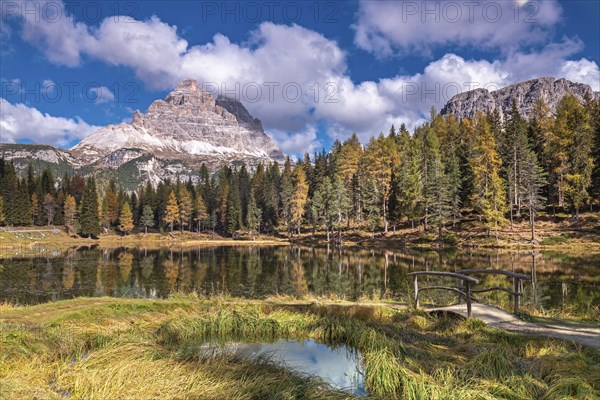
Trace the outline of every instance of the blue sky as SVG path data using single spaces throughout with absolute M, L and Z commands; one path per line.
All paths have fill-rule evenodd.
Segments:
M 439 109 L 455 93 L 479 86 L 493 89 L 515 82 L 548 75 L 590 84 L 596 91 L 600 90 L 600 1 L 444 1 L 260 1 L 252 2 L 192 1 L 96 2 L 74 1 L 0 1 L 0 142 L 45 143 L 68 148 L 100 126 L 129 121 L 135 108 L 144 112 L 153 100 L 164 97 L 179 80 L 190 77 L 200 80 L 209 91 L 238 97 L 254 115 L 261 119 L 268 134 L 290 155 L 329 147 L 334 139 L 344 139 L 356 131 L 363 141 L 394 124 L 406 123 L 410 128 L 423 121 L 432 105 Z

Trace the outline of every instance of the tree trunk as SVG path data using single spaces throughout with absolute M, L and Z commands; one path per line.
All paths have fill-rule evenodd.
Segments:
M 147 225 L 145 225 L 145 234 L 147 234 Z
M 531 239 L 533 243 L 535 240 L 535 216 L 533 212 L 534 211 L 530 209 L 530 213 L 531 229 Z

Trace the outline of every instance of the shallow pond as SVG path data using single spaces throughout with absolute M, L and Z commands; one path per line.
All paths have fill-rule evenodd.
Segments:
M 407 303 L 411 301 L 412 280 L 407 274 L 412 271 L 425 270 L 457 271 L 461 269 L 496 268 L 525 273 L 533 277 L 532 281 L 525 284 L 523 304 L 527 307 L 568 311 L 574 315 L 588 315 L 600 306 L 600 255 L 577 254 L 571 255 L 548 252 L 455 251 L 447 252 L 397 250 L 370 250 L 355 248 L 339 249 L 253 246 L 202 248 L 182 251 L 125 249 L 103 250 L 95 248 L 72 250 L 64 254 L 0 260 L 0 300 L 18 304 L 31 304 L 83 296 L 98 296 L 162 298 L 176 292 L 193 293 L 203 296 L 226 295 L 245 298 L 264 298 L 271 295 L 314 296 L 342 298 L 347 300 L 368 299 L 387 299 Z M 449 304 L 457 299 L 454 294 L 437 291 L 423 293 L 422 303 Z M 484 300 L 510 309 L 510 299 L 506 293 L 492 291 Z M 510 279 L 500 276 L 482 277 L 482 285 L 511 287 Z M 424 283 L 455 285 L 451 279 L 429 277 L 423 279 Z
M 304 374 L 318 377 L 335 388 L 344 390 L 359 396 L 366 394 L 363 381 L 364 371 L 361 361 L 360 354 L 344 345 L 333 347 L 310 340 L 306 340 L 301 342 L 293 340 L 279 340 L 272 343 L 235 343 L 231 342 L 223 344 L 209 343 L 202 346 L 199 350 L 202 356 L 229 354 L 239 358 L 248 358 L 252 359 L 265 358 L 277 364 Z

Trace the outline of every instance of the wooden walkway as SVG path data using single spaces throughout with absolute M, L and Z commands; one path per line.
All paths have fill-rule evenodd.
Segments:
M 594 327 L 585 325 L 573 324 L 549 323 L 536 323 L 523 321 L 519 319 L 514 315 L 494 306 L 480 303 L 473 303 L 471 317 L 481 320 L 491 327 L 502 329 L 516 333 L 547 337 L 571 341 L 600 350 L 600 327 Z M 449 312 L 467 318 L 467 308 L 466 304 L 458 304 L 453 306 L 424 309 L 428 312 Z

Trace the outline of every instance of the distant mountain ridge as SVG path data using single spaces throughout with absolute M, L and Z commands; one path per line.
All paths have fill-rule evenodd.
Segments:
M 583 102 L 585 95 L 600 96 L 600 92 L 594 92 L 590 86 L 585 84 L 572 82 L 563 78 L 557 79 L 553 77 L 543 77 L 509 85 L 494 91 L 480 88 L 458 94 L 451 98 L 441 111 L 441 115 L 452 114 L 459 118 L 473 118 L 477 111 L 488 112 L 498 111 L 502 119 L 510 110 L 513 98 L 522 116 L 528 117 L 538 99 L 543 99 L 548 105 L 551 111 L 555 112 L 559 102 L 568 93 L 572 94 Z
M 285 155 L 265 132 L 259 119 L 252 117 L 240 101 L 220 96 L 216 99 L 193 79 L 181 81 L 164 99 L 153 101 L 145 114 L 136 110 L 130 123 L 106 126 L 92 133 L 69 150 L 58 149 L 47 145 L 0 145 L 0 155 L 14 162 L 18 169 L 26 168 L 30 160 L 40 161 L 40 165 L 60 167 L 60 171 L 71 170 L 87 174 L 93 172 L 121 175 L 133 187 L 148 180 L 154 184 L 167 178 L 175 179 L 194 180 L 203 162 L 213 171 L 223 165 L 246 165 L 251 168 L 261 163 L 285 162 Z

